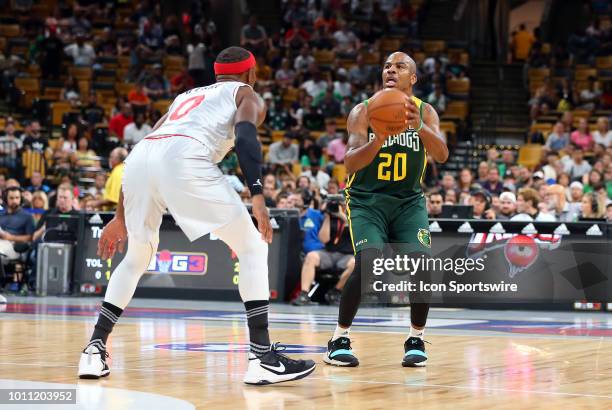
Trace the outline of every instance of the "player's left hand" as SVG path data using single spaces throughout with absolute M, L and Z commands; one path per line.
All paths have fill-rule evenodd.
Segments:
M 255 195 L 252 199 L 252 209 L 253 215 L 257 221 L 257 227 L 262 236 L 262 238 L 265 242 L 269 244 L 272 242 L 273 230 L 270 221 L 269 213 L 268 212 L 263 195 Z
M 97 253 L 103 260 L 110 259 L 113 257 L 117 250 L 123 254 L 127 240 L 127 230 L 125 224 L 125 222 L 117 218 L 113 218 L 106 226 L 103 231 L 99 240 Z

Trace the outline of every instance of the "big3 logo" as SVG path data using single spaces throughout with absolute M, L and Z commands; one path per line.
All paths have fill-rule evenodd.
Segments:
M 198 274 L 202 275 L 206 274 L 207 270 L 208 255 L 204 253 L 172 252 L 168 250 L 162 250 L 153 256 L 147 269 L 147 273 L 193 274 L 198 275 Z

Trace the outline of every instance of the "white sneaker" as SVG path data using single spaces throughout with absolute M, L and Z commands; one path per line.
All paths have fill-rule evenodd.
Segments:
M 0 295 L 0 304 L 7 304 L 7 300 L 6 297 L 1 294 Z
M 271 384 L 301 379 L 313 372 L 316 366 L 314 361 L 310 360 L 293 360 L 280 353 L 285 348 L 276 343 L 270 346 L 270 351 L 258 358 L 253 354 L 249 352 L 249 366 L 244 378 L 244 384 L 262 385 Z
M 109 356 L 107 352 L 104 343 L 98 339 L 97 340 L 91 341 L 85 348 L 82 353 L 80 358 L 78 376 L 82 379 L 96 379 L 110 375 L 110 369 L 106 361 Z

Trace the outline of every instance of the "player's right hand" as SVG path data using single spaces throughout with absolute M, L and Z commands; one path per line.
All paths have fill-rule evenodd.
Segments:
M 412 99 L 409 99 L 406 105 L 406 112 L 407 124 L 410 128 L 415 129 L 419 126 L 420 122 L 420 111 Z
M 265 242 L 269 244 L 272 242 L 273 230 L 270 221 L 269 213 L 268 212 L 263 195 L 255 195 L 252 199 L 252 212 L 257 222 L 257 227 L 262 236 L 262 238 Z
M 114 256 L 118 249 L 123 254 L 127 240 L 127 230 L 124 221 L 115 217 L 104 228 L 98 243 L 98 248 L 97 253 L 103 260 L 110 259 Z

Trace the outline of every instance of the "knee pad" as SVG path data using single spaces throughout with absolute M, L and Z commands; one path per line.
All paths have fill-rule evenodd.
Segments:
M 238 257 L 240 269 L 239 276 L 239 291 L 243 301 L 260 300 L 269 300 L 269 287 L 268 250 L 268 244 L 259 238 L 257 240 L 251 241 L 240 251 L 234 250 Z

